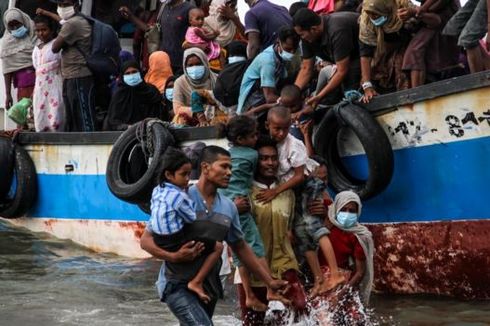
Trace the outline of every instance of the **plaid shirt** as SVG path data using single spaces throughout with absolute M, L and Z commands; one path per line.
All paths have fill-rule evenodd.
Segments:
M 196 220 L 195 205 L 193 201 L 188 196 L 185 191 L 174 185 L 169 183 L 164 183 L 163 187 L 160 185 L 154 188 L 151 200 L 151 216 L 148 224 L 148 228 L 151 232 L 162 235 L 173 234 L 181 230 L 185 223 L 191 223 Z

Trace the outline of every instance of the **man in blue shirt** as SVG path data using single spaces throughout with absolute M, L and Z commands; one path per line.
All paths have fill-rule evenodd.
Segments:
M 287 282 L 272 279 L 266 270 L 259 264 L 256 256 L 243 239 L 237 208 L 233 202 L 217 192 L 218 188 L 227 188 L 231 175 L 231 160 L 229 152 L 218 146 L 206 146 L 202 152 L 201 157 L 201 173 L 198 183 L 189 189 L 189 197 L 195 202 L 197 219 L 193 224 L 201 237 L 209 238 L 219 241 L 226 241 L 241 261 L 244 266 L 272 289 L 277 290 L 284 288 Z M 160 278 L 160 287 L 163 291 L 161 298 L 166 302 L 169 308 L 182 325 L 212 325 L 212 317 L 218 297 L 222 297 L 222 290 L 219 278 L 219 264 L 208 276 L 203 286 L 213 299 L 207 304 L 199 300 L 197 296 L 187 288 L 187 283 L 199 269 L 205 257 L 201 253 L 204 248 L 202 243 L 192 241 L 184 245 L 176 252 L 169 252 L 162 249 L 155 244 L 150 230 L 146 229 L 141 239 L 141 247 L 155 257 L 165 260 L 165 281 Z
M 248 40 L 247 50 L 248 58 L 251 59 L 255 58 L 259 53 L 274 43 L 277 37 L 277 32 L 284 26 L 292 27 L 292 19 L 288 11 L 285 7 L 274 4 L 267 0 L 244 0 L 252 8 L 245 14 L 245 34 Z

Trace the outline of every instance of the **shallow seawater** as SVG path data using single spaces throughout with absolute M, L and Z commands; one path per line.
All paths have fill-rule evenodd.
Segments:
M 160 265 L 159 261 L 129 259 L 113 255 L 94 253 L 69 241 L 56 239 L 46 234 L 32 233 L 22 229 L 15 228 L 0 220 L 0 325 L 30 325 L 43 326 L 66 325 L 118 325 L 143 325 L 147 326 L 178 325 L 164 304 L 158 301 L 154 287 L 154 282 Z M 490 325 L 490 302 L 469 302 L 421 296 L 399 296 L 373 295 L 371 302 L 372 306 L 369 315 L 373 324 L 382 325 Z M 227 290 L 225 300 L 219 302 L 214 319 L 215 325 L 239 325 L 235 292 Z

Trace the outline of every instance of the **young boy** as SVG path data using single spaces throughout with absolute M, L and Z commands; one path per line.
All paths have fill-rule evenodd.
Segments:
M 299 251 L 304 254 L 307 262 L 315 278 L 314 285 L 311 294 L 313 296 L 333 288 L 345 281 L 343 276 L 339 272 L 331 244 L 327 236 L 329 232 L 323 225 L 319 217 L 313 217 L 303 210 L 302 203 L 303 183 L 306 176 L 310 177 L 319 164 L 308 157 L 305 145 L 288 132 L 292 122 L 290 110 L 283 106 L 275 106 L 269 110 L 266 125 L 271 137 L 278 143 L 279 164 L 278 177 L 280 184 L 277 188 L 265 190 L 257 195 L 257 201 L 268 202 L 273 199 L 280 193 L 288 189 L 295 189 L 297 207 L 295 226 L 295 232 L 298 242 Z M 318 242 L 332 272 L 331 277 L 328 281 L 324 280 L 316 252 Z

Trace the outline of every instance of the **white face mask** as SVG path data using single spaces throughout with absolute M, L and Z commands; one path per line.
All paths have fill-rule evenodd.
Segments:
M 71 6 L 67 7 L 59 7 L 57 8 L 57 12 L 61 19 L 66 20 L 67 20 L 75 15 L 75 11 L 74 6 Z

